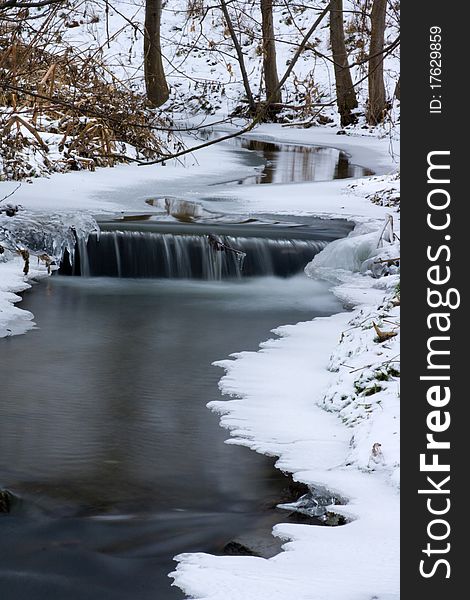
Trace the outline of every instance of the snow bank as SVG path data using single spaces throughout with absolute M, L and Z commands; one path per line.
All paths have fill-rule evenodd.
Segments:
M 21 299 L 17 294 L 31 287 L 30 281 L 46 277 L 61 261 L 66 251 L 73 260 L 76 240 L 86 241 L 90 233 L 100 231 L 93 216 L 84 212 L 54 214 L 26 211 L 14 206 L 15 214 L 8 216 L 4 213 L 0 213 L 0 337 L 25 333 L 34 326 L 32 314 L 15 306 Z
M 358 375 L 345 376 L 368 360 L 382 361 L 383 346 L 375 343 L 373 330 L 354 326 L 364 315 L 364 307 L 353 311 L 277 329 L 277 338 L 264 343 L 258 352 L 243 352 L 217 364 L 227 371 L 220 384 L 223 393 L 236 398 L 226 401 L 210 403 L 210 408 L 221 414 L 221 424 L 231 431 L 230 443 L 240 444 L 262 453 L 279 457 L 276 466 L 311 486 L 325 486 L 332 492 L 348 499 L 346 506 L 334 506 L 330 509 L 347 517 L 350 522 L 344 526 L 334 528 L 287 524 L 276 525 L 273 534 L 287 541 L 282 553 L 268 560 L 254 557 L 211 556 L 206 554 L 184 554 L 175 558 L 180 562 L 172 575 L 178 585 L 191 597 L 200 600 L 285 600 L 289 598 L 314 600 L 397 599 L 399 595 L 399 498 L 394 484 L 398 448 L 396 380 L 381 392 L 380 403 L 366 400 L 372 407 L 364 410 L 364 397 L 353 402 L 351 386 Z M 338 417 L 338 398 L 342 398 L 343 410 L 349 397 L 351 412 L 347 428 Z M 374 443 L 382 443 L 382 457 L 370 457 Z M 375 289 L 385 304 L 391 291 Z M 377 319 L 378 315 L 369 308 L 368 319 Z M 346 359 L 348 367 L 341 366 Z
M 229 443 L 243 445 L 264 454 L 278 457 L 276 468 L 292 473 L 295 480 L 307 483 L 312 491 L 326 488 L 331 494 L 346 499 L 346 504 L 330 506 L 330 510 L 345 517 L 348 524 L 337 527 L 279 524 L 272 533 L 286 542 L 281 553 L 272 558 L 215 556 L 202 553 L 177 555 L 178 566 L 172 574 L 176 585 L 196 600 L 285 600 L 289 598 L 311 600 L 398 600 L 399 593 L 399 282 L 395 260 L 377 270 L 374 265 L 380 260 L 399 257 L 399 250 L 385 205 L 372 204 L 369 197 L 377 185 L 377 179 L 369 178 L 354 184 L 333 182 L 321 186 L 328 194 L 328 204 L 323 197 L 320 202 L 330 214 L 344 214 L 344 206 L 350 198 L 356 203 L 361 223 L 350 236 L 329 245 L 306 268 L 312 277 L 329 276 L 335 283 L 334 293 L 355 310 L 274 330 L 276 338 L 263 342 L 258 352 L 241 352 L 215 364 L 226 369 L 219 388 L 232 399 L 209 403 L 209 407 L 221 415 L 221 425 L 230 431 Z M 297 191 L 299 186 L 289 185 L 267 190 L 247 190 L 246 197 L 259 206 L 260 196 L 283 194 Z M 302 198 L 309 212 L 317 214 L 315 198 Z M 320 186 L 309 183 L 304 189 L 312 194 Z
M 84 170 L 65 173 L 54 173 L 48 178 L 38 178 L 29 182 L 23 182 L 20 188 L 12 196 L 11 200 L 29 210 L 45 210 L 59 212 L 69 212 L 79 210 L 87 210 L 95 213 L 117 213 L 123 211 L 152 213 L 152 208 L 144 202 L 148 199 L 164 196 L 198 195 L 209 190 L 208 186 L 230 180 L 251 176 L 255 171 L 255 166 L 247 165 L 243 157 L 244 152 L 234 153 L 231 147 L 218 145 L 206 148 L 193 155 L 187 155 L 182 162 L 170 161 L 163 165 L 140 166 L 136 165 L 118 165 L 112 168 L 99 168 L 94 172 Z M 8 195 L 18 187 L 17 182 L 0 181 L 0 197 Z M 188 145 L 194 145 L 194 141 L 188 140 Z
M 364 264 L 381 250 L 378 247 L 379 239 L 379 235 L 375 228 L 372 232 L 367 230 L 368 226 L 359 226 L 346 239 L 337 240 L 328 245 L 318 257 L 318 259 L 307 266 L 306 272 L 311 275 L 321 269 L 350 271 L 355 272 L 362 271 Z
M 23 334 L 34 327 L 33 314 L 28 311 L 19 308 L 14 305 L 22 299 L 18 294 L 31 287 L 31 280 L 35 279 L 39 279 L 47 276 L 47 270 L 44 266 L 38 265 L 31 268 L 28 276 L 23 275 L 23 260 L 19 257 L 10 257 L 4 262 L 0 262 L 0 338 L 7 337 L 13 335 Z
M 381 229 L 377 229 L 377 223 L 363 224 L 357 227 L 344 239 L 340 239 L 331 243 L 320 253 L 315 257 L 305 270 L 307 274 L 312 277 L 317 276 L 336 279 L 340 278 L 346 272 L 353 272 L 370 273 L 377 276 L 383 273 L 389 274 L 393 268 L 394 258 L 399 257 L 399 245 L 395 241 L 395 235 L 393 231 L 393 218 L 390 214 L 386 219 L 384 225 Z

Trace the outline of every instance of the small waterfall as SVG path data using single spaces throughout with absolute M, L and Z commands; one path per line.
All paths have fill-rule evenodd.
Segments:
M 77 246 L 74 257 L 72 259 L 74 263 L 78 260 L 80 261 L 80 272 L 81 276 L 86 277 L 90 277 L 91 275 L 90 267 L 88 257 L 87 241 L 80 237 L 77 242 Z
M 222 236 L 175 234 L 135 231 L 102 231 L 99 237 L 91 235 L 87 244 L 79 244 L 70 274 L 92 277 L 100 276 L 136 278 L 174 278 L 216 280 L 254 276 L 290 276 L 302 271 L 307 263 L 326 246 L 327 241 L 311 240 L 258 238 Z M 61 267 L 61 272 L 67 274 L 65 260 Z

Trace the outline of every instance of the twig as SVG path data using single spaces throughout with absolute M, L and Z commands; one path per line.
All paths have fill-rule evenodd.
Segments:
M 396 257 L 396 258 L 385 259 L 381 259 L 374 262 L 374 264 L 382 264 L 386 263 L 389 265 L 394 262 L 400 261 L 400 257 Z
M 212 234 L 208 234 L 208 239 L 210 246 L 217 251 L 229 251 L 233 253 L 245 256 L 247 254 L 240 250 L 231 247 L 225 244 L 216 236 Z
M 382 320 L 383 322 L 391 324 L 398 328 L 399 326 L 400 328 L 400 323 L 395 322 L 388 319 L 382 318 Z
M 396 360 L 396 358 L 400 355 L 396 355 L 390 359 L 379 364 L 378 367 L 384 366 L 389 364 L 393 362 L 401 362 Z M 354 373 L 358 371 L 370 368 L 374 366 L 374 364 L 370 364 L 362 367 L 357 368 L 350 371 L 350 374 Z M 347 368 L 351 368 L 346 365 L 343 365 L 349 367 Z
M 1 199 L 0 198 L 0 202 L 2 202 L 10 197 L 20 188 L 22 184 L 20 182 L 17 187 L 11 192 L 5 196 Z
M 382 230 L 377 243 L 377 248 L 380 248 L 382 244 L 384 236 L 388 226 L 390 225 L 391 229 L 392 238 L 393 240 L 393 216 L 389 214 L 386 217 L 385 223 Z
M 10 8 L 35 8 L 42 7 L 55 4 L 63 3 L 65 0 L 42 0 L 34 2 L 21 1 L 17 0 L 7 0 L 4 2 L 0 3 L 0 10 L 4 10 Z

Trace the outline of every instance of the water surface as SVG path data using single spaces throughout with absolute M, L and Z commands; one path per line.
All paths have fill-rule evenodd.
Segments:
M 125 221 L 105 224 L 101 247 L 94 237 L 74 272 L 95 274 L 96 278 L 55 276 L 25 294 L 21 307 L 33 312 L 39 328 L 25 336 L 6 338 L 0 346 L 0 488 L 9 488 L 17 497 L 10 515 L 0 515 L 0 596 L 9 600 L 173 600 L 183 597 L 166 576 L 175 567 L 171 557 L 184 551 L 222 552 L 226 544 L 241 534 L 270 529 L 266 522 L 287 481 L 273 466 L 273 461 L 241 447 L 223 444 L 228 434 L 219 427 L 218 417 L 207 410 L 206 403 L 221 398 L 217 384 L 223 372 L 210 364 L 240 350 L 256 350 L 274 327 L 335 313 L 343 309 L 325 285 L 300 275 L 284 279 L 273 277 L 299 271 L 328 242 L 348 234 L 352 226 L 346 222 L 271 215 L 238 214 L 238 199 L 216 197 L 214 184 L 289 183 L 365 175 L 340 150 L 258 142 L 251 138 L 235 141 L 231 147 L 237 158 L 229 177 L 215 173 L 207 178 L 184 177 L 155 184 L 132 182 L 126 187 L 108 191 L 114 201 L 123 203 Z M 243 272 L 223 267 L 232 253 L 215 251 L 208 237 L 247 254 Z M 208 277 L 230 277 L 224 281 L 187 280 L 180 277 Z M 136 280 L 135 276 L 171 278 Z M 217 266 L 209 270 L 198 263 Z
M 279 143 L 262 140 L 248 136 L 236 139 L 234 143 L 244 149 L 252 151 L 262 158 L 266 165 L 263 171 L 253 176 L 237 180 L 241 184 L 247 185 L 254 184 L 277 184 L 296 183 L 314 181 L 329 181 L 335 179 L 356 178 L 371 174 L 370 171 L 361 166 L 351 163 L 348 154 L 336 148 L 285 143 Z
M 25 336 L 10 338 L 3 343 L 0 415 L 0 487 L 7 487 L 22 498 L 10 515 L 1 515 L 0 580 L 1 595 L 9 600 L 166 599 L 182 597 L 166 576 L 173 569 L 172 557 L 179 552 L 196 551 L 221 552 L 226 543 L 240 533 L 256 527 L 266 514 L 267 506 L 276 503 L 286 482 L 269 459 L 243 448 L 223 444 L 228 434 L 219 427 L 217 416 L 207 411 L 206 402 L 220 398 L 217 383 L 223 372 L 210 363 L 239 350 L 255 350 L 273 327 L 339 311 L 341 307 L 324 285 L 301 276 L 289 280 L 267 277 L 227 282 L 54 277 L 25 295 L 22 307 L 35 313 L 38 329 Z

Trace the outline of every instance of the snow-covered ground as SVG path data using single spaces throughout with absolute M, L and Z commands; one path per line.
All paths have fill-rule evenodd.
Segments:
M 250 176 L 253 172 L 253 167 L 247 166 L 241 158 L 226 148 L 212 146 L 187 156 L 180 162 L 172 161 L 164 165 L 139 166 L 135 164 L 119 165 L 112 168 L 101 168 L 94 172 L 86 170 L 64 173 L 55 173 L 46 178 L 39 178 L 26 182 L 21 182 L 21 187 L 7 200 L 11 203 L 17 203 L 30 211 L 45 210 L 61 212 L 74 210 L 109 213 L 114 213 L 127 210 L 150 212 L 151 208 L 143 202 L 147 199 L 170 193 L 176 189 L 181 193 L 183 189 L 189 193 L 195 193 L 211 184 L 225 181 L 242 176 Z M 18 182 L 10 181 L 0 181 L 0 197 L 6 196 L 18 188 Z

